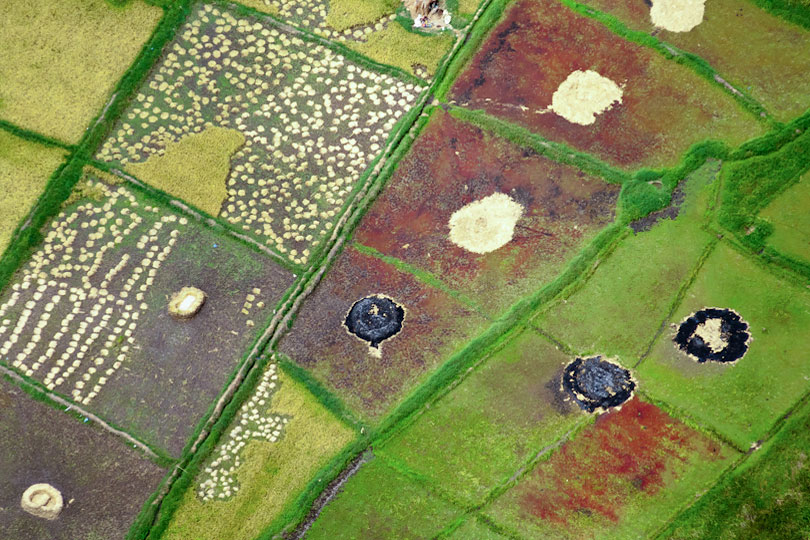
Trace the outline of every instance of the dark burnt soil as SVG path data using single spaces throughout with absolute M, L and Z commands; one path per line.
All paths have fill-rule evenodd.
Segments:
M 721 446 L 704 435 L 692 429 L 653 405 L 633 397 L 620 408 L 599 416 L 593 425 L 562 446 L 549 460 L 541 462 L 515 489 L 517 499 L 509 498 L 519 505 L 525 518 L 553 528 L 566 529 L 587 517 L 591 527 L 608 526 L 621 520 L 626 505 L 639 496 L 651 496 L 666 488 L 668 483 L 677 482 L 695 460 L 718 460 L 724 458 Z M 564 534 L 565 538 L 586 536 Z
M 395 335 L 402 329 L 402 325 L 405 315 L 404 309 L 389 298 L 378 295 L 372 295 L 357 301 L 352 307 L 346 317 L 344 323 L 348 330 L 359 338 L 370 343 L 371 347 L 378 348 L 381 342 Z
M 624 167 L 672 165 L 690 145 L 708 137 L 722 138 L 726 135 L 717 120 L 736 113 L 729 105 L 719 110 L 709 87 L 692 88 L 702 82 L 684 84 L 681 67 L 656 57 L 655 52 L 621 38 L 597 21 L 575 13 L 560 3 L 549 0 L 522 0 L 514 3 L 454 85 L 450 98 L 463 107 L 479 109 L 522 125 L 551 139 L 564 142 L 581 151 L 596 155 L 609 162 Z M 559 85 L 575 70 L 593 70 L 623 87 L 622 103 L 598 115 L 593 125 L 575 124 L 547 110 Z M 737 136 L 729 130 L 728 136 Z
M 365 419 L 376 419 L 431 371 L 449 358 L 451 354 L 484 329 L 487 324 L 486 319 L 443 292 L 420 282 L 413 277 L 378 259 L 349 248 L 345 251 L 303 306 L 292 329 L 280 342 L 280 350 L 302 367 L 307 369 L 327 387 L 333 390 L 356 412 Z M 401 330 L 393 337 L 381 343 L 372 355 L 368 343 L 349 333 L 345 324 L 346 316 L 358 299 L 380 294 L 393 299 L 407 311 Z
M 358 242 L 430 272 L 453 288 L 465 293 L 494 315 L 554 277 L 569 258 L 597 231 L 612 221 L 620 186 L 606 183 L 575 168 L 553 162 L 535 152 L 463 122 L 442 111 L 436 111 L 398 168 L 386 189 L 371 208 L 359 227 L 355 237 Z M 505 193 L 524 208 L 522 217 L 517 221 L 512 240 L 499 249 L 483 255 L 470 252 L 449 241 L 449 220 L 453 213 L 468 204 L 494 194 Z
M 585 359 L 578 358 L 564 369 L 562 380 L 562 386 L 582 409 L 590 413 L 600 408 L 605 410 L 620 405 L 630 398 L 635 387 L 635 383 L 632 379 L 629 371 L 616 364 L 603 360 L 599 356 Z
M 75 417 L 37 401 L 3 378 L 0 382 L 0 483 L 0 538 L 11 540 L 112 540 L 123 539 L 145 501 L 157 487 L 166 472 L 120 439 L 89 423 L 85 424 Z M 24 490 L 32 484 L 41 482 L 50 483 L 62 493 L 65 507 L 55 521 L 49 521 L 29 515 L 20 508 L 20 499 Z
M 748 330 L 749 326 L 739 315 L 730 309 L 708 308 L 696 312 L 681 323 L 673 340 L 681 350 L 700 363 L 710 361 L 724 363 L 734 362 L 742 358 L 748 350 L 748 344 L 750 337 Z M 719 320 L 722 339 L 725 345 L 722 349 L 716 350 L 697 333 L 699 326 L 712 319 Z
M 629 225 L 632 230 L 636 233 L 647 231 L 651 229 L 660 221 L 666 219 L 673 220 L 677 218 L 680 213 L 681 207 L 685 199 L 685 192 L 679 184 L 672 192 L 670 205 L 663 209 L 649 214 L 643 218 L 633 221 Z

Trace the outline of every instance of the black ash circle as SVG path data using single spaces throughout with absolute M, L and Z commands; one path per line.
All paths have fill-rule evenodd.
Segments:
M 593 412 L 598 408 L 608 409 L 619 405 L 631 397 L 635 384 L 629 371 L 616 364 L 603 360 L 598 356 L 585 359 L 578 358 L 566 367 L 563 374 L 562 383 L 563 388 L 569 393 L 580 407 L 588 412 Z
M 681 323 L 677 333 L 673 339 L 679 348 L 695 359 L 700 363 L 711 361 L 724 363 L 733 362 L 741 358 L 747 352 L 750 335 L 748 331 L 748 324 L 735 312 L 729 309 L 713 308 L 707 308 L 696 312 Z M 714 339 L 723 343 L 719 347 L 717 342 L 713 344 L 701 330 L 706 327 L 707 322 L 714 325 Z
M 404 309 L 389 298 L 382 296 L 375 295 L 366 297 L 356 302 L 350 310 L 344 323 L 350 332 L 361 339 L 369 342 L 372 347 L 377 348 L 382 341 L 393 336 L 401 330 L 405 314 Z

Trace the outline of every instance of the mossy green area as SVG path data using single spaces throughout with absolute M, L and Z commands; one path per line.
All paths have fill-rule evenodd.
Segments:
M 677 205 L 644 219 L 652 229 L 635 233 L 629 231 L 612 253 L 600 261 L 590 277 L 573 285 L 566 293 L 543 309 L 533 321 L 537 326 L 565 344 L 576 354 L 599 354 L 618 358 L 624 366 L 632 367 L 638 362 L 666 318 L 679 291 L 694 270 L 702 254 L 712 240 L 712 236 L 700 227 L 715 196 L 718 161 L 711 160 L 682 181 L 680 188 L 683 199 Z
M 641 386 L 649 395 L 674 407 L 735 443 L 739 449 L 746 449 L 767 436 L 779 417 L 786 412 L 810 389 L 810 363 L 805 343 L 810 337 L 810 294 L 805 288 L 779 278 L 757 262 L 721 242 L 710 255 L 648 357 L 638 369 Z M 706 307 L 729 308 L 735 310 L 748 324 L 752 339 L 746 355 L 732 365 L 712 362 L 699 363 L 681 352 L 672 340 L 679 323 L 692 313 Z
M 49 178 L 66 156 L 66 151 L 60 148 L 44 146 L 18 137 L 0 129 L 0 195 L 0 255 L 9 244 L 15 230 L 42 192 Z
M 509 537 L 501 534 L 492 529 L 479 518 L 472 516 L 464 521 L 461 525 L 454 529 L 446 538 L 454 540 L 468 540 L 472 539 L 479 540 L 505 540 Z
M 810 262 L 810 174 L 805 174 L 799 182 L 789 188 L 770 203 L 759 215 L 773 226 L 773 234 L 767 238 L 767 245 L 786 255 Z
M 369 538 L 432 538 L 448 524 L 462 514 L 461 510 L 386 463 L 380 458 L 375 458 L 363 466 L 346 483 L 336 497 L 323 511 L 305 537 L 309 540 L 331 540 Z
M 329 8 L 325 23 L 339 32 L 353 27 L 376 22 L 383 17 L 394 13 L 401 4 L 401 0 L 378 0 L 374 1 L 362 0 L 329 0 Z
M 129 164 L 126 169 L 141 180 L 178 198 L 183 199 L 211 215 L 217 216 L 228 194 L 226 182 L 231 168 L 230 157 L 245 143 L 245 137 L 237 130 L 208 125 L 203 131 L 187 135 L 177 142 L 167 143 L 163 154 L 154 154 L 143 162 Z
M 669 539 L 674 540 L 708 539 L 717 540 L 796 540 L 810 537 L 810 461 L 807 456 L 810 445 L 810 404 L 806 403 L 788 418 L 786 424 L 776 436 L 754 454 L 740 467 L 714 487 L 676 520 L 659 536 L 659 540 Z
M 123 6 L 115 6 L 104 0 L 41 0 L 34 2 L 23 0 L 11 0 L 3 3 L 0 13 L 0 104 L 0 118 L 60 140 L 72 143 L 78 141 L 95 116 L 102 111 L 116 84 L 134 60 L 162 16 L 164 10 L 141 1 L 131 2 Z
M 571 359 L 530 329 L 512 340 L 455 388 L 428 408 L 410 425 L 379 450 L 386 458 L 395 461 L 423 476 L 465 504 L 481 503 L 492 489 L 508 480 L 523 465 L 542 449 L 552 444 L 572 429 L 587 422 L 589 418 L 576 407 L 564 402 L 557 380 L 562 369 Z
M 170 540 L 252 540 L 293 502 L 315 473 L 354 438 L 354 432 L 321 406 L 304 387 L 281 372 L 279 379 L 280 387 L 268 404 L 268 412 L 289 417 L 283 436 L 278 442 L 250 441 L 242 451 L 243 464 L 236 473 L 240 488 L 236 495 L 225 501 L 203 502 L 196 494 L 196 484 L 187 490 L 163 538 Z

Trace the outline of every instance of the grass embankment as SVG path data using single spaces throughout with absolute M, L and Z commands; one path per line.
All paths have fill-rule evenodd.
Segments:
M 49 178 L 66 156 L 66 151 L 57 147 L 50 147 L 37 144 L 0 130 L 0 191 L 3 195 L 0 199 L 0 254 L 7 247 L 19 222 L 25 217 L 34 203 L 40 195 Z
M 70 143 L 78 141 L 93 118 L 104 106 L 115 86 L 148 38 L 163 14 L 163 9 L 140 2 L 133 2 L 124 6 L 114 6 L 104 0 L 43 0 L 35 2 L 14 0 L 5 3 L 0 11 L 0 86 L 0 117 L 24 127 Z

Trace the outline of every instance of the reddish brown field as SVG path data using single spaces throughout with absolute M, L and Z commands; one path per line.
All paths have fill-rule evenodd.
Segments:
M 460 105 L 485 111 L 523 125 L 553 140 L 564 142 L 579 150 L 593 154 L 611 163 L 624 167 L 673 165 L 692 144 L 708 138 L 719 139 L 735 145 L 762 132 L 762 128 L 727 96 L 690 70 L 666 59 L 650 49 L 621 39 L 595 20 L 578 15 L 556 2 L 549 0 L 520 0 L 511 7 L 451 90 L 451 98 Z M 557 115 L 546 111 L 558 86 L 575 70 L 593 70 L 623 87 L 623 102 L 597 117 L 594 124 L 587 126 L 572 123 Z
M 428 286 L 376 258 L 364 255 L 349 247 L 341 256 L 299 313 L 294 328 L 280 345 L 280 350 L 316 376 L 325 386 L 334 391 L 365 420 L 376 421 L 431 371 L 449 358 L 453 352 L 483 330 L 487 323 L 485 318 L 466 308 L 444 293 Z M 349 333 L 343 324 L 350 309 L 356 301 L 373 294 L 385 294 L 406 310 L 401 331 L 380 344 L 381 358 L 371 355 L 368 343 Z
M 657 513 L 671 506 L 687 493 L 696 493 L 701 485 L 701 476 L 725 466 L 731 454 L 725 447 L 670 416 L 654 405 L 633 398 L 616 411 L 600 416 L 592 426 L 564 445 L 548 460 L 541 463 L 495 506 L 495 510 L 505 516 L 517 515 L 522 527 L 545 531 L 556 538 L 581 538 L 585 531 L 626 530 L 627 535 L 618 534 L 614 537 L 632 537 L 644 530 L 646 523 L 644 508 L 654 504 Z
M 356 233 L 356 241 L 432 273 L 451 287 L 466 294 L 493 316 L 527 293 L 533 292 L 552 279 L 576 251 L 601 228 L 613 220 L 615 204 L 620 186 L 608 184 L 577 169 L 554 162 L 438 110 L 397 170 L 387 189 L 372 207 Z M 508 194 L 524 207 L 523 217 L 518 221 L 513 239 L 506 245 L 490 253 L 480 255 L 454 245 L 448 238 L 450 216 L 459 208 L 497 192 Z

